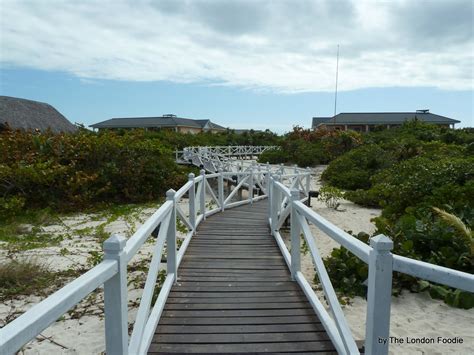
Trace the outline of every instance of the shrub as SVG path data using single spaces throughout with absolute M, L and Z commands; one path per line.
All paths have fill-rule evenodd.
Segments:
M 10 209 L 23 203 L 30 208 L 50 206 L 63 209 L 73 209 L 86 207 L 92 203 L 108 201 L 138 202 L 159 198 L 170 187 L 178 187 L 186 180 L 180 169 L 174 162 L 172 151 L 158 140 L 149 138 L 140 130 L 121 135 L 111 132 L 98 134 L 84 131 L 77 134 L 65 134 L 55 135 L 50 133 L 40 134 L 16 131 L 18 132 L 3 132 L 0 137 L 0 195 L 4 196 L 0 203 L 3 209 Z
M 325 185 L 319 190 L 319 194 L 318 199 L 319 200 L 325 203 L 328 208 L 330 208 L 337 209 L 340 204 L 340 201 L 344 196 L 343 192 L 337 188 L 329 185 Z
M 395 160 L 377 144 L 372 144 L 359 147 L 347 153 L 333 161 L 323 173 L 322 179 L 330 184 L 339 188 L 351 190 L 362 189 L 367 189 L 371 186 L 370 177 L 382 169 L 390 166 Z
M 44 294 L 51 285 L 55 279 L 55 274 L 51 271 L 43 264 L 34 259 L 29 259 L 27 260 L 13 260 L 0 264 L 0 300 L 3 300 L 9 297 L 20 295 L 39 294 Z

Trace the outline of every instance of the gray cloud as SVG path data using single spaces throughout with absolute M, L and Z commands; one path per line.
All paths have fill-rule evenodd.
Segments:
M 334 1 L 216 1 L 163 1 L 82 2 L 62 1 L 53 2 L 7 1 L 2 3 L 3 19 L 10 19 L 1 23 L 0 61 L 5 65 L 15 65 L 47 70 L 66 71 L 84 79 L 107 79 L 141 81 L 168 80 L 178 82 L 201 82 L 283 92 L 320 91 L 333 90 L 336 45 L 341 44 L 340 85 L 342 90 L 370 87 L 397 86 L 431 86 L 448 89 L 472 89 L 473 33 L 472 3 L 468 1 L 409 1 L 389 2 L 344 0 Z

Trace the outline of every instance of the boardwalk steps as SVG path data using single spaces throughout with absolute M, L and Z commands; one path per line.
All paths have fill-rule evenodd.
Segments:
M 268 226 L 268 201 L 263 201 L 235 208 L 215 215 L 201 223 L 187 250 L 179 269 L 177 282 L 172 288 L 149 350 L 149 354 L 171 353 L 253 353 L 284 352 L 337 353 L 326 332 L 298 284 L 292 280 L 287 266 Z

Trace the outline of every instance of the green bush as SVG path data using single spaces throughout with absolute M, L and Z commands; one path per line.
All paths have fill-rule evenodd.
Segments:
M 156 139 L 148 139 L 144 132 L 136 131 L 121 135 L 109 132 L 99 134 L 83 131 L 77 134 L 65 134 L 55 135 L 50 133 L 40 134 L 16 131 L 18 132 L 4 132 L 0 136 L 0 195 L 4 196 L 0 203 L 2 210 L 11 209 L 12 205 L 24 203 L 28 208 L 45 207 L 49 206 L 64 209 L 73 209 L 86 207 L 92 203 L 112 201 L 134 202 L 145 201 L 162 197 L 166 189 L 179 187 L 184 181 L 185 177 L 174 161 L 172 151 Z
M 396 254 L 474 274 L 474 244 L 471 231 L 474 223 L 474 208 L 473 204 L 474 188 L 474 129 L 453 130 L 412 121 L 399 128 L 370 133 L 364 137 L 364 144 L 332 161 L 323 175 L 323 179 L 333 185 L 347 190 L 344 197 L 358 204 L 383 208 L 382 215 L 374 220 L 377 227 L 376 234 L 382 233 L 393 239 Z M 347 295 L 366 295 L 366 289 L 363 284 L 367 277 L 365 264 L 343 248 L 338 248 L 325 261 L 335 288 Z M 427 290 L 432 297 L 442 299 L 448 304 L 467 309 L 474 305 L 474 294 L 418 280 L 410 276 L 394 273 L 393 292 L 397 295 L 404 288 L 416 292 Z
M 393 164 L 394 160 L 390 155 L 377 144 L 371 144 L 359 147 L 349 152 L 334 160 L 323 173 L 322 179 L 330 184 L 339 188 L 350 190 L 362 189 L 366 189 L 371 186 L 370 177 L 385 168 Z

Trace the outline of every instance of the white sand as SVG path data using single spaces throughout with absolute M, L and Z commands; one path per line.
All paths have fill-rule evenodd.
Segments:
M 51 269 L 56 271 L 79 268 L 87 268 L 88 251 L 102 251 L 102 245 L 94 236 L 97 227 L 105 224 L 104 231 L 110 235 L 115 233 L 130 237 L 148 217 L 155 212 L 157 208 L 138 208 L 129 216 L 122 217 L 110 222 L 99 214 L 81 214 L 61 219 L 61 223 L 47 226 L 41 226 L 42 231 L 56 235 L 68 235 L 58 246 L 39 248 L 16 253 L 14 258 L 36 258 L 40 260 L 44 260 Z M 91 294 L 74 308 L 74 313 L 65 315 L 62 319 L 54 323 L 33 340 L 24 346 L 20 353 L 25 354 L 101 354 L 105 349 L 103 306 L 103 287 Z M 17 317 L 46 297 L 30 296 L 26 297 L 22 296 L 16 299 L 0 304 L 0 327 Z M 131 283 L 128 290 L 128 319 L 130 325 L 134 323 L 142 290 Z M 154 246 L 152 237 L 140 249 L 130 262 L 128 266 L 150 258 Z M 141 272 L 129 272 L 128 277 L 129 282 L 137 277 L 144 281 L 146 276 Z M 9 257 L 6 250 L 0 244 L 0 263 L 7 261 Z M 181 199 L 180 205 L 185 214 L 188 210 L 187 199 Z M 178 232 L 178 238 L 184 238 L 185 234 Z M 162 263 L 161 268 L 165 269 L 166 265 Z M 68 253 L 63 253 L 66 248 Z
M 465 343 L 448 345 L 440 344 L 408 344 L 398 345 L 392 344 L 390 354 L 474 354 L 474 308 L 467 311 L 450 307 L 440 301 L 431 299 L 427 294 L 413 294 L 406 292 L 401 297 L 392 297 L 391 336 L 404 338 L 425 337 L 461 337 Z M 87 310 L 88 314 L 74 320 L 67 315 L 64 320 L 57 321 L 33 341 L 26 345 L 21 353 L 28 354 L 98 354 L 104 351 L 103 293 L 99 290 L 95 295 L 96 299 L 81 303 L 76 311 Z M 94 220 L 98 216 L 78 215 L 63 220 L 65 227 L 60 225 L 45 227 L 46 231 L 60 233 L 69 232 L 72 238 L 64 240 L 60 246 L 32 250 L 21 254 L 27 255 L 48 256 L 49 263 L 55 270 L 63 270 L 78 264 L 85 265 L 89 250 L 101 250 L 100 244 L 91 236 L 78 237 L 75 231 L 87 227 L 97 228 L 105 219 Z M 370 220 L 379 214 L 380 210 L 363 208 L 348 201 L 343 201 L 339 207 L 343 212 L 330 209 L 317 200 L 312 199 L 312 208 L 322 216 L 341 228 L 356 233 L 363 231 L 371 234 L 375 229 Z M 355 339 L 364 339 L 365 332 L 366 300 L 357 296 L 350 305 L 342 306 Z M 30 296 L 0 305 L 0 327 L 4 324 L 7 315 L 17 311 L 21 313 L 40 301 L 40 297 Z M 140 220 L 130 221 L 121 219 L 107 225 L 105 229 L 108 233 L 119 233 L 128 236 L 140 225 Z M 339 245 L 311 226 L 322 256 L 328 256 L 333 248 Z M 136 315 L 137 307 L 130 302 L 139 300 L 142 290 L 129 286 L 129 324 L 133 323 Z M 302 260 L 302 268 L 307 280 L 314 280 L 314 270 L 310 256 L 306 254 Z M 132 262 L 141 260 L 150 254 L 153 244 L 146 243 Z M 320 185 L 319 177 L 324 167 L 313 169 L 312 189 L 318 189 Z M 137 215 L 142 222 L 154 211 L 145 208 Z M 0 249 L 0 263 L 6 260 L 6 252 Z M 71 252 L 67 255 L 60 255 L 61 248 L 66 248 Z M 186 200 L 181 208 L 186 212 Z M 321 291 L 316 291 L 322 297 Z

